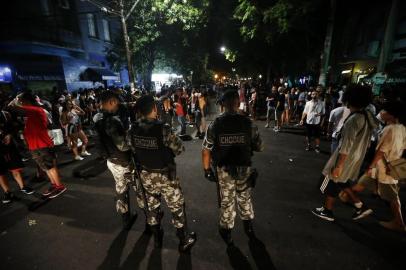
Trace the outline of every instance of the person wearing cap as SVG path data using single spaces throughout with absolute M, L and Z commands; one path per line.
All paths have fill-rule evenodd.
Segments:
M 168 207 L 172 214 L 172 223 L 176 229 L 179 240 L 179 251 L 184 252 L 189 251 L 196 241 L 196 234 L 188 231 L 185 207 L 185 201 L 179 178 L 176 175 L 176 166 L 174 157 L 180 154 L 184 151 L 184 147 L 180 138 L 174 134 L 170 126 L 157 119 L 158 111 L 156 103 L 153 97 L 149 95 L 144 95 L 137 102 L 136 109 L 139 115 L 139 119 L 132 123 L 128 138 L 137 163 L 139 172 L 142 192 L 144 199 L 147 218 L 147 222 L 154 236 L 154 244 L 156 248 L 162 248 L 163 230 L 161 227 L 162 211 L 161 213 L 161 196 L 165 200 Z
M 251 158 L 254 151 L 263 151 L 263 144 L 258 129 L 249 118 L 237 113 L 239 106 L 239 96 L 237 91 L 233 90 L 227 90 L 219 101 L 224 111 L 208 127 L 203 143 L 202 155 L 205 178 L 214 182 L 218 181 L 219 203 L 220 210 L 219 231 L 220 235 L 228 246 L 232 244 L 231 232 L 234 226 L 234 221 L 236 214 L 236 200 L 238 205 L 238 213 L 243 221 L 245 232 L 250 238 L 255 237 L 252 224 L 254 217 L 253 205 L 251 195 L 251 191 L 255 184 L 255 176 L 256 170 L 251 167 L 252 163 Z

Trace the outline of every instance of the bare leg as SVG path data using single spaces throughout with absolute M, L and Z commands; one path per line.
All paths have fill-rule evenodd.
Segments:
M 394 217 L 393 222 L 401 228 L 405 226 L 402 215 L 401 210 L 401 204 L 399 198 L 398 198 L 390 203 L 391 207 L 391 210 Z
M 74 157 L 80 156 L 79 155 L 77 146 L 78 138 L 76 135 L 71 135 L 70 139 L 71 143 L 71 148 L 74 155 Z
M 329 210 L 332 211 L 332 210 L 334 206 L 335 198 L 330 196 L 326 196 L 325 204 L 324 207 Z
M 8 181 L 6 176 L 2 175 L 0 177 L 0 185 L 4 192 L 7 192 L 5 193 L 9 192 L 10 188 L 9 187 Z
M 83 131 L 82 129 L 80 132 L 79 130 L 78 137 L 81 139 L 82 143 L 82 153 L 86 151 L 86 148 L 88 143 L 88 139 L 86 135 Z
M 14 170 L 16 171 L 12 171 L 13 178 L 15 179 L 18 184 L 20 188 L 20 189 L 24 187 L 24 181 L 22 177 L 21 172 L 20 170 Z
M 361 202 L 359 198 L 356 195 L 351 188 L 345 188 L 344 190 L 348 196 L 353 202 L 353 203 L 357 203 Z
M 58 186 L 62 185 L 58 169 L 59 168 L 55 167 L 53 168 L 46 171 L 46 172 L 52 184 Z

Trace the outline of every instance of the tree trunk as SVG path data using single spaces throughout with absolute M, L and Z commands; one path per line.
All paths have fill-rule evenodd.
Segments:
M 152 72 L 153 72 L 156 55 L 156 50 L 155 46 L 151 45 L 148 49 L 147 53 L 146 54 L 146 67 L 144 71 L 144 85 L 146 90 L 149 91 L 153 90 L 152 83 Z
M 319 80 L 319 84 L 323 86 L 326 86 L 327 80 L 327 75 L 329 67 L 330 61 L 330 57 L 332 41 L 334 26 L 335 21 L 336 5 L 336 0 L 331 0 L 330 11 L 329 19 L 328 19 L 326 35 L 325 39 L 323 52 L 321 56 L 321 64 Z

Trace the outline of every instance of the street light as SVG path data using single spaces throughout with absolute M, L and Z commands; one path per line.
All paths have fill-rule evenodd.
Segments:
M 262 79 L 262 75 L 260 73 L 259 78 L 260 79 Z
M 226 47 L 224 46 L 223 45 L 220 49 L 221 53 L 224 53 L 226 51 Z
M 217 73 L 216 75 L 215 73 L 214 78 L 217 79 L 218 77 Z

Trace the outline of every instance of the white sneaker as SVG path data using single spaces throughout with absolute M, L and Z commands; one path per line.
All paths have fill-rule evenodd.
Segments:
M 91 156 L 91 153 L 87 152 L 89 151 L 85 151 L 81 153 L 81 156 Z
M 80 161 L 84 159 L 84 158 L 78 155 L 79 156 L 74 157 L 74 160 Z

